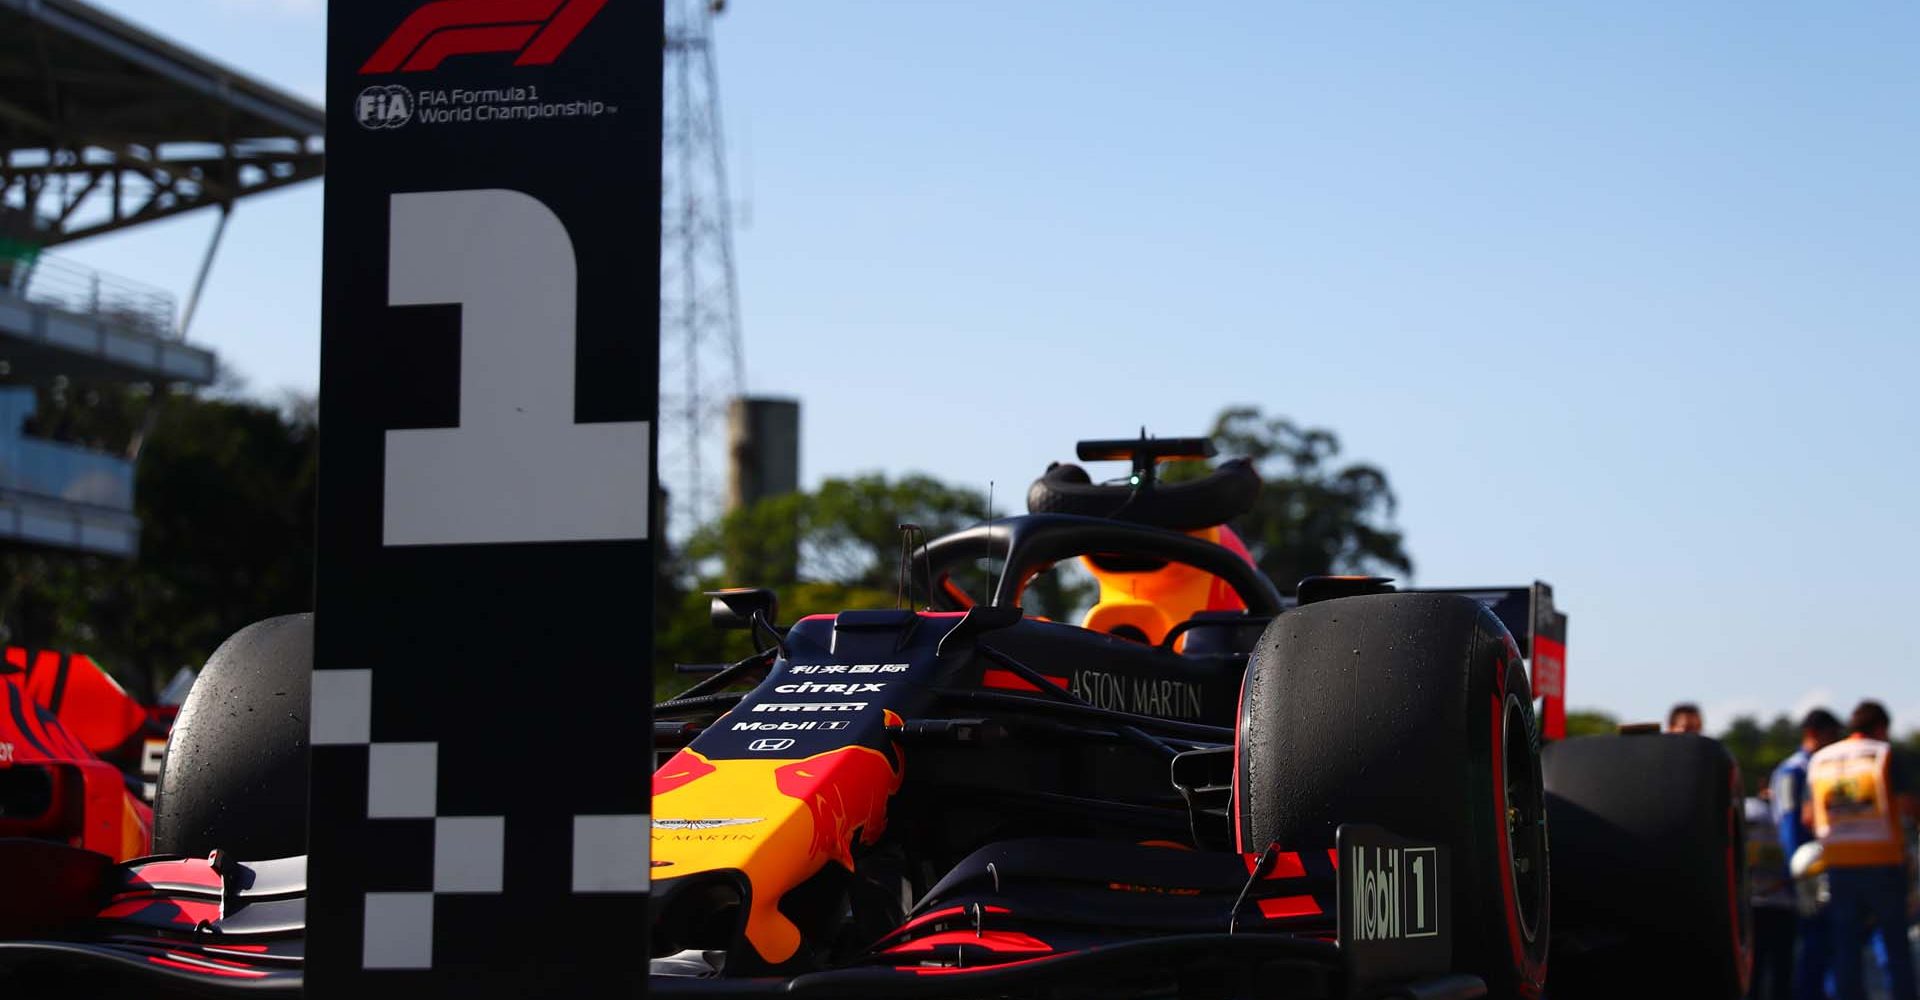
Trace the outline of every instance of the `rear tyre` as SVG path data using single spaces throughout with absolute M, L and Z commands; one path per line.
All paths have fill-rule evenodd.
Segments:
M 1530 691 L 1516 644 L 1501 623 L 1475 600 L 1451 595 L 1383 594 L 1318 602 L 1287 612 L 1268 626 L 1252 655 L 1243 688 L 1235 771 L 1235 819 L 1242 851 L 1256 851 L 1273 842 L 1293 851 L 1329 848 L 1341 823 L 1368 823 L 1449 848 L 1454 872 L 1450 891 L 1456 970 L 1482 976 L 1494 997 L 1539 996 L 1544 981 L 1549 919 L 1548 864 L 1537 738 Z
M 1656 982 L 1664 993 L 1713 1000 L 1745 996 L 1751 975 L 1752 927 L 1746 880 L 1745 828 L 1737 765 L 1720 743 L 1697 735 L 1651 735 L 1584 737 L 1548 746 L 1543 764 L 1556 865 L 1552 905 L 1562 934 L 1556 937 L 1552 996 L 1556 998 L 1634 995 Z
M 199 675 L 172 728 L 156 796 L 154 815 L 155 851 L 201 857 L 216 849 L 245 861 L 305 854 L 306 844 L 310 680 L 312 659 L 312 614 L 296 614 L 262 620 L 238 631 L 215 651 Z

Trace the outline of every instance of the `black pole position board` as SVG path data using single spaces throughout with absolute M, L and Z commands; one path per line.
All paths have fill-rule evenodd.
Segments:
M 649 830 L 652 550 L 648 532 L 657 403 L 660 115 L 662 7 L 658 0 L 334 0 L 328 19 L 328 142 L 321 377 L 322 432 L 313 707 L 307 988 L 311 996 L 632 996 L 644 989 Z

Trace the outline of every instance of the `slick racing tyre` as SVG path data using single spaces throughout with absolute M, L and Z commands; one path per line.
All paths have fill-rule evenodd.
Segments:
M 1251 657 L 1243 687 L 1235 769 L 1235 820 L 1242 851 L 1258 851 L 1271 842 L 1293 851 L 1333 847 L 1339 824 L 1371 823 L 1408 838 L 1444 846 L 1453 860 L 1450 899 L 1455 970 L 1482 976 L 1494 997 L 1539 996 L 1544 982 L 1549 920 L 1548 856 L 1537 735 L 1528 683 L 1515 642 L 1497 618 L 1473 599 L 1451 595 L 1381 594 L 1315 602 L 1282 614 L 1265 630 Z
M 1752 930 L 1746 878 L 1745 828 L 1737 765 L 1719 742 L 1695 735 L 1650 734 L 1578 738 L 1548 746 L 1543 764 L 1556 867 L 1551 898 L 1557 924 L 1552 995 L 1556 998 L 1639 995 L 1656 988 L 1663 994 L 1715 1000 L 1745 996 L 1750 974 Z
M 203 857 L 216 848 L 244 861 L 305 854 L 308 771 L 308 718 L 312 653 L 312 614 L 295 614 L 263 620 L 238 631 L 215 651 L 199 675 L 171 730 L 154 807 L 154 848 L 156 852 Z

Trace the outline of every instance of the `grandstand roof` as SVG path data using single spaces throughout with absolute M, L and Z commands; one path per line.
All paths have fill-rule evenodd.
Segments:
M 104 233 L 318 177 L 324 166 L 324 114 L 321 107 L 197 54 L 79 0 L 0 0 L 0 239 L 43 247 Z

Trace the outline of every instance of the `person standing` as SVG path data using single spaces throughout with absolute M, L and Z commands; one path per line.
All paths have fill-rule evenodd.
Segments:
M 1804 810 L 1808 803 L 1808 763 L 1814 753 L 1840 740 L 1843 730 L 1837 717 L 1823 707 L 1810 710 L 1800 722 L 1800 747 L 1774 770 L 1770 778 L 1771 804 L 1778 841 L 1784 858 L 1792 859 L 1801 846 L 1815 839 Z M 1796 917 L 1795 935 L 1800 947 L 1791 991 L 1796 1000 L 1825 1000 L 1831 934 L 1824 910 Z
M 1920 816 L 1913 789 L 1887 741 L 1891 718 L 1882 704 L 1868 699 L 1856 706 L 1849 719 L 1850 736 L 1812 754 L 1807 766 L 1812 830 L 1821 843 L 1832 896 L 1828 909 L 1837 1000 L 1865 1000 L 1861 956 L 1870 916 L 1888 956 L 1887 973 L 1890 1000 L 1920 1000 L 1916 993 L 1914 967 L 1906 939 L 1906 849 L 1903 817 Z
M 1752 915 L 1752 974 L 1747 996 L 1752 1000 L 1787 1000 L 1794 995 L 1793 971 L 1797 933 L 1796 894 L 1777 830 L 1777 822 L 1765 795 L 1744 799 L 1748 884 Z
M 1701 734 L 1704 728 L 1703 716 L 1698 705 L 1690 702 L 1682 702 L 1672 706 L 1668 714 L 1665 732 L 1670 733 Z

